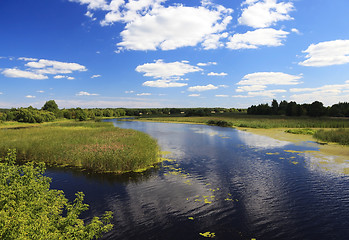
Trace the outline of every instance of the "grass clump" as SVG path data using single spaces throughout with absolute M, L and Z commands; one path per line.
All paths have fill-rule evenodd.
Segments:
M 327 142 L 333 142 L 338 143 L 342 145 L 349 145 L 349 129 L 337 129 L 335 130 L 320 130 L 318 131 L 313 135 L 316 139 Z
M 102 172 L 124 172 L 147 168 L 159 161 L 159 149 L 156 140 L 144 133 L 138 131 L 127 129 L 122 129 L 114 127 L 112 123 L 98 122 L 57 122 L 44 125 L 39 125 L 35 127 L 18 129 L 0 129 L 0 154 L 4 154 L 10 148 L 16 148 L 18 161 L 41 161 L 51 165 L 61 165 L 74 166 Z
M 231 123 L 223 120 L 211 120 L 207 121 L 208 126 L 209 125 L 213 125 L 223 127 L 231 127 L 232 125 Z
M 289 130 L 285 130 L 286 133 L 296 134 L 311 135 L 312 135 L 317 131 L 313 129 L 287 129 Z

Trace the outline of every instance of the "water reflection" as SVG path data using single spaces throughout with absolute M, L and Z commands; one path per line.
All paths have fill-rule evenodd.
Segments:
M 173 160 L 162 163 L 159 167 L 139 175 L 129 174 L 120 176 L 104 175 L 66 170 L 52 170 L 47 173 L 53 179 L 53 187 L 63 189 L 71 198 L 77 190 L 86 193 L 86 201 L 92 206 L 85 216 L 88 220 L 93 215 L 100 215 L 106 210 L 113 210 L 115 229 L 106 235 L 104 239 L 201 239 L 200 233 L 214 232 L 217 239 L 325 239 L 340 239 L 348 235 L 349 231 L 345 226 L 349 226 L 349 177 L 333 175 L 329 176 L 319 171 L 313 171 L 307 164 L 313 160 L 308 159 L 306 150 L 317 150 L 315 146 L 297 146 L 290 143 L 235 130 L 235 129 L 196 125 L 136 122 L 115 122 L 116 126 L 144 131 L 157 139 L 163 151 L 170 151 L 169 158 Z

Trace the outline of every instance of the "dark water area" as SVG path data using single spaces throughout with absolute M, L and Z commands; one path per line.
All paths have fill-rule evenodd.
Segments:
M 103 237 L 107 239 L 205 239 L 200 233 L 215 233 L 215 239 L 326 239 L 349 239 L 349 176 L 337 172 L 335 167 L 332 171 L 325 170 L 319 166 L 308 151 L 318 151 L 318 145 L 309 143 L 297 145 L 233 129 L 201 125 L 136 122 L 128 122 L 111 120 L 117 127 L 136 129 L 147 133 L 157 139 L 162 150 L 170 152 L 168 159 L 157 167 L 143 173 L 126 174 L 121 176 L 83 172 L 66 169 L 49 169 L 46 175 L 52 178 L 51 188 L 63 189 L 69 199 L 73 199 L 76 192 L 81 191 L 85 193 L 85 201 L 91 208 L 81 216 L 87 220 L 106 211 L 114 211 L 114 229 Z

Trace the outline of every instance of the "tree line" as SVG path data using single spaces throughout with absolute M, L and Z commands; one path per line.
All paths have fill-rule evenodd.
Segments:
M 349 117 L 349 103 L 347 102 L 338 103 L 328 107 L 325 107 L 322 102 L 316 101 L 310 104 L 298 104 L 293 101 L 288 102 L 284 100 L 279 103 L 274 99 L 269 107 L 269 104 L 265 104 L 253 105 L 247 109 L 247 114 L 256 115 L 275 115 L 298 116 L 302 116 L 319 117 L 323 116 L 340 117 Z

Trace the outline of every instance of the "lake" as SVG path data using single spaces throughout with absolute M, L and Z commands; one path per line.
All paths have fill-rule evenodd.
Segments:
M 322 166 L 323 160 L 315 158 L 311 152 L 319 149 L 318 145 L 309 142 L 297 145 L 233 129 L 202 125 L 160 123 L 107 120 L 122 128 L 130 128 L 145 132 L 157 140 L 162 150 L 167 152 L 166 159 L 162 164 L 143 173 L 126 174 L 119 176 L 111 174 L 99 174 L 63 169 L 48 169 L 46 175 L 52 178 L 51 188 L 62 189 L 71 201 L 77 191 L 85 192 L 85 201 L 91 208 L 81 216 L 87 220 L 106 211 L 114 211 L 114 229 L 103 237 L 107 239 L 203 239 L 215 235 L 215 239 L 327 239 L 347 239 L 349 235 L 349 176 L 340 173 L 339 169 L 348 166 L 336 166 L 329 163 L 326 169 Z

